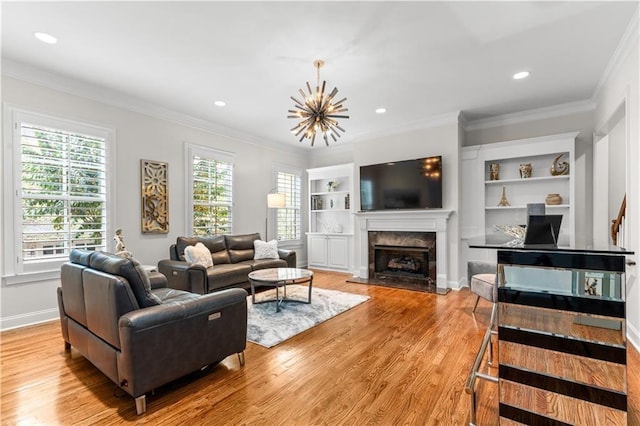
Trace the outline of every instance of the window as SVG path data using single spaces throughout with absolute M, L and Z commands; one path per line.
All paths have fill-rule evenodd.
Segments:
M 289 240 L 301 240 L 301 172 L 296 170 L 279 170 L 275 172 L 275 184 L 276 192 L 285 194 L 286 207 L 277 209 L 275 217 L 276 239 L 280 241 Z
M 5 228 L 15 250 L 16 267 L 7 268 L 17 273 L 46 271 L 55 269 L 68 258 L 71 248 L 82 247 L 92 250 L 107 250 L 107 228 L 109 224 L 107 209 L 110 177 L 108 173 L 108 148 L 112 133 L 108 130 L 9 108 L 12 120 L 13 162 L 7 165 L 16 191 L 9 192 L 15 196 L 14 215 L 6 219 Z
M 189 209 L 187 217 L 190 218 L 190 234 L 196 236 L 202 236 L 232 233 L 233 179 L 233 156 L 227 153 L 202 147 L 187 145 L 187 153 L 189 177 L 189 198 L 187 202 Z

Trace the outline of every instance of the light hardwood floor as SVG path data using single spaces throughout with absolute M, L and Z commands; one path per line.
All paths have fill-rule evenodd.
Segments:
M 189 376 L 161 388 L 147 398 L 147 413 L 141 416 L 135 414 L 134 402 L 76 351 L 65 352 L 57 321 L 1 333 L 1 425 L 61 424 L 77 425 L 134 423 L 139 424 L 195 424 L 306 425 L 369 424 L 468 425 L 469 399 L 463 387 L 489 319 L 490 305 L 481 301 L 475 316 L 470 313 L 475 297 L 466 290 L 453 291 L 443 296 L 346 282 L 347 275 L 317 271 L 314 286 L 371 295 L 370 300 L 269 350 L 248 342 L 245 367 L 240 367 L 236 356 L 229 357 L 217 366 Z M 640 425 L 640 355 L 631 348 L 628 352 L 629 425 Z M 497 425 L 497 384 L 478 381 L 478 425 Z

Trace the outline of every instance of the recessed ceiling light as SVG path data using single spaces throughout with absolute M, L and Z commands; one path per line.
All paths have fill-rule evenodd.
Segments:
M 386 112 L 386 108 L 378 108 L 374 111 L 378 114 L 382 114 Z
M 523 71 L 516 73 L 513 75 L 513 79 L 519 80 L 522 79 L 527 78 L 530 74 L 530 72 L 528 71 Z
M 222 107 L 226 106 L 226 102 L 218 100 L 219 101 L 215 101 L 214 104 L 219 107 Z
M 37 32 L 33 34 L 37 39 L 45 43 L 50 44 L 56 44 L 57 42 L 57 38 L 49 34 L 41 32 Z

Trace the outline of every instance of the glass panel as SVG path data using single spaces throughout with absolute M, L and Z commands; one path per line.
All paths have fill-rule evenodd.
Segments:
M 498 322 L 501 327 L 510 327 L 523 330 L 573 338 L 579 340 L 605 344 L 622 347 L 625 342 L 625 323 L 623 319 L 604 317 L 586 314 L 505 303 L 499 303 Z M 602 322 L 598 325 L 597 320 Z
M 627 413 L 623 411 L 575 398 L 501 379 L 499 383 L 500 402 L 516 407 L 553 419 L 570 424 L 583 425 L 603 425 L 608 424 L 623 425 L 627 424 Z
M 605 389 L 609 389 L 621 392 L 627 392 L 626 365 L 540 348 L 507 341 L 499 341 L 499 365 L 508 365 L 556 377 Z
M 513 289 L 582 297 L 624 301 L 625 299 L 624 273 L 590 270 L 567 270 L 550 268 L 523 266 L 500 265 L 502 271 L 499 275 L 499 286 Z

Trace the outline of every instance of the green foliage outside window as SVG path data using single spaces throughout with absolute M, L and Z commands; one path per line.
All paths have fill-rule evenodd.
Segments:
M 106 181 L 104 160 L 105 154 L 105 140 L 27 124 L 23 123 L 21 143 L 22 217 L 22 233 L 23 259 L 28 260 L 67 255 L 72 247 L 82 246 L 91 249 L 106 249 L 105 189 Z M 50 250 L 54 247 L 63 249 Z
M 232 181 L 232 165 L 224 162 L 193 156 L 193 235 L 202 236 L 231 233 Z

